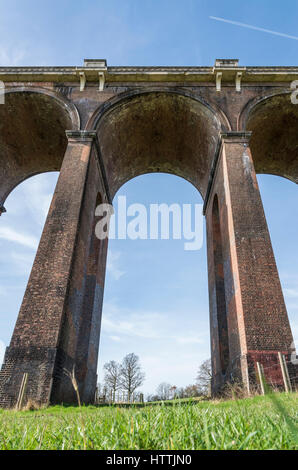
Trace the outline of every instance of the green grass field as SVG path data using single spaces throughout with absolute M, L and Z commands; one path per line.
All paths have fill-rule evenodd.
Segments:
M 99 407 L 91 406 L 79 408 L 71 407 L 52 407 L 43 410 L 18 412 L 0 410 L 0 450 L 66 449 L 105 449 L 109 450 L 120 449 L 130 450 L 135 449 L 163 450 L 220 449 L 294 449 L 298 450 L 298 393 L 288 395 L 281 394 L 263 397 L 259 396 L 245 400 L 218 402 L 203 401 L 178 403 L 171 406 L 163 404 L 124 408 L 112 406 L 108 407 Z

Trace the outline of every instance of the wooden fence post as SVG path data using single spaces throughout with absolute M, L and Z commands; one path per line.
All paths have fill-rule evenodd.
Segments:
M 28 373 L 24 373 L 23 376 L 19 393 L 17 402 L 16 407 L 17 410 L 21 410 L 23 403 L 23 401 L 27 385 L 28 377 Z
M 257 369 L 260 383 L 262 394 L 263 395 L 265 395 L 266 391 L 266 387 L 264 375 L 264 369 L 262 364 L 258 362 L 257 363 Z
M 50 403 L 51 394 L 53 382 L 53 378 L 51 378 L 50 383 L 49 392 L 47 402 L 47 407 L 49 407 Z
M 278 356 L 282 373 L 285 390 L 287 393 L 292 392 L 292 388 L 289 375 L 287 366 L 286 362 L 285 357 L 281 352 L 278 352 Z
M 97 386 L 95 390 L 94 403 L 97 404 L 98 404 L 99 400 L 99 391 Z

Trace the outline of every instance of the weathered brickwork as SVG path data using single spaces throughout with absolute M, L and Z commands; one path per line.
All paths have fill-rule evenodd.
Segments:
M 90 241 L 94 239 L 93 230 L 93 222 L 98 192 L 105 193 L 95 150 L 93 144 L 93 136 L 69 133 L 69 141 L 55 192 L 32 271 L 10 345 L 7 351 L 1 375 L 1 394 L 12 396 L 9 403 L 14 405 L 15 393 L 20 387 L 23 373 L 28 371 L 28 383 L 27 394 L 39 402 L 72 402 L 75 398 L 73 388 L 66 371 L 71 372 L 75 365 L 83 401 L 89 402 L 93 400 L 96 381 L 97 351 L 90 351 L 91 345 L 91 327 L 97 328 L 99 333 L 103 287 L 103 275 L 96 276 L 96 272 L 88 272 L 88 263 L 97 265 L 99 254 L 97 249 L 97 259 L 93 261 L 94 247 Z M 93 371 L 92 381 L 93 397 L 85 382 L 89 369 Z M 99 270 L 105 270 L 105 261 L 106 247 L 102 247 L 100 259 Z M 82 368 L 82 359 L 77 357 L 80 351 L 85 360 Z M 99 334 L 92 342 L 99 342 Z M 78 351 L 78 341 L 81 347 Z
M 282 351 L 289 363 L 289 372 L 294 382 L 298 372 L 294 359 L 293 340 L 255 173 L 272 173 L 298 182 L 297 134 L 298 108 L 290 101 L 291 82 L 298 79 L 298 67 L 239 67 L 237 61 L 217 61 L 215 67 L 107 67 L 104 61 L 86 61 L 83 67 L 0 68 L 0 78 L 5 84 L 6 105 L 0 106 L 0 216 L 5 217 L 5 199 L 20 182 L 37 173 L 59 170 L 60 174 L 18 318 L 0 375 L 0 406 L 13 407 L 16 403 L 24 372 L 29 374 L 25 398 L 41 403 L 71 403 L 77 400 L 68 374 L 74 367 L 83 403 L 90 403 L 94 399 L 107 250 L 108 242 L 97 240 L 95 208 L 100 202 L 110 202 L 121 185 L 135 176 L 149 172 L 166 172 L 178 175 L 193 183 L 203 196 L 207 231 L 211 345 L 213 374 L 212 389 L 216 394 L 227 381 L 240 380 L 249 388 L 257 382 L 256 361 L 263 364 L 267 381 L 281 388 L 283 383 L 277 354 Z
M 257 361 L 264 365 L 268 381 L 278 385 L 282 384 L 282 377 L 278 359 L 279 350 L 288 357 L 293 347 L 293 340 L 271 243 L 249 146 L 250 133 L 231 132 L 222 134 L 221 151 L 210 197 L 210 201 L 215 198 L 219 200 L 222 232 L 222 243 L 224 247 L 223 275 L 227 304 L 227 313 L 230 353 L 230 370 L 228 370 L 228 377 L 239 375 L 249 385 L 255 381 L 255 365 Z M 218 337 L 218 351 L 220 351 L 220 333 L 217 319 L 219 306 L 213 293 L 210 297 L 211 327 L 211 336 Z M 214 374 L 213 381 L 214 389 L 220 388 L 227 379 L 219 362 L 219 358 L 215 355 L 213 361 Z M 207 210 L 208 238 L 215 239 L 212 230 L 212 207 L 209 202 Z M 209 267 L 209 289 L 211 293 L 217 290 L 213 267 Z M 213 264 L 213 255 L 209 242 L 209 258 Z M 242 370 L 241 374 L 236 372 L 238 367 Z M 251 373 L 244 376 L 244 370 Z

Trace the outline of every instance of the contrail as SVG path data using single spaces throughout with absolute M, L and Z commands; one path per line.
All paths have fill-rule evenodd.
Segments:
M 243 27 L 263 32 L 283 37 L 290 39 L 298 40 L 298 37 L 278 32 L 266 29 L 251 25 L 235 21 L 229 20 L 223 18 L 211 16 L 209 16 L 209 18 L 215 20 Z

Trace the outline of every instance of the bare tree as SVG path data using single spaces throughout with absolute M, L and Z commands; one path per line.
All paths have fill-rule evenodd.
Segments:
M 198 385 L 194 384 L 191 384 L 184 388 L 184 396 L 185 398 L 189 398 L 198 397 L 201 393 L 201 391 Z
M 171 384 L 164 382 L 163 382 L 159 384 L 156 391 L 158 396 L 160 400 L 169 400 L 170 396 L 171 386 L 172 388 Z
M 185 391 L 186 390 L 182 387 L 179 387 L 176 391 L 176 396 L 179 398 L 186 398 Z
M 142 372 L 141 367 L 139 361 L 139 357 L 133 353 L 131 353 L 125 356 L 120 367 L 121 384 L 121 388 L 127 392 L 128 398 L 129 403 L 131 398 L 131 396 L 137 388 L 143 384 L 146 375 Z
M 199 388 L 201 394 L 208 395 L 210 394 L 211 383 L 212 373 L 211 364 L 211 360 L 209 359 L 207 360 L 206 360 L 200 365 L 196 379 L 196 382 Z
M 174 386 L 171 386 L 170 391 L 170 395 L 172 399 L 178 398 L 177 397 L 177 393 L 178 387 L 176 385 L 172 385 Z
M 112 400 L 115 401 L 116 393 L 116 392 L 120 387 L 120 366 L 117 362 L 112 360 L 112 361 L 108 362 L 104 364 L 104 369 L 105 373 L 104 380 L 106 388 L 110 391 L 111 391 L 112 396 Z

